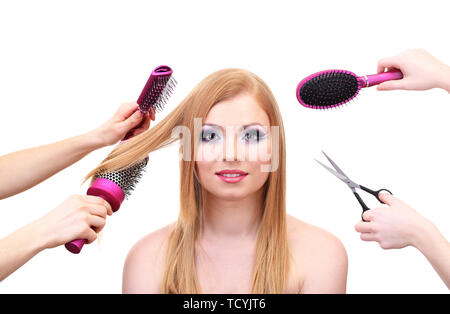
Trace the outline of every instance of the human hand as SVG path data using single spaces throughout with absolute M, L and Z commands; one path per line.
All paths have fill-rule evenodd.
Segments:
M 155 113 L 152 109 L 150 112 L 144 114 L 139 111 L 137 102 L 132 102 L 128 103 L 125 103 L 120 106 L 116 112 L 108 121 L 98 128 L 90 132 L 89 136 L 98 139 L 101 143 L 102 146 L 106 146 L 114 144 L 120 140 L 125 140 L 141 133 L 148 129 L 150 125 L 150 120 L 155 120 Z
M 450 92 L 450 67 L 440 61 L 423 49 L 415 49 L 413 50 L 407 50 L 396 56 L 384 58 L 378 61 L 378 66 L 377 73 L 381 73 L 385 71 L 385 69 L 389 70 L 398 69 L 403 73 L 403 78 L 399 80 L 393 80 L 382 83 L 377 86 L 377 90 L 393 90 L 397 89 L 410 90 L 427 90 L 433 88 L 442 88 Z
M 411 245 L 417 247 L 421 236 L 426 228 L 432 228 L 432 223 L 423 217 L 407 204 L 388 193 L 380 193 L 379 196 L 381 201 L 389 206 L 376 208 L 363 212 L 363 218 L 365 221 L 358 222 L 355 226 L 356 231 L 361 233 L 360 238 L 364 241 L 376 241 L 384 249 L 399 249 Z
M 38 235 L 43 242 L 43 248 L 53 248 L 71 241 L 75 239 L 86 239 L 87 243 L 91 243 L 97 239 L 97 233 L 101 231 L 105 225 L 107 215 L 112 215 L 112 209 L 108 202 L 99 197 L 87 195 L 72 195 L 54 209 L 33 223 L 38 231 Z

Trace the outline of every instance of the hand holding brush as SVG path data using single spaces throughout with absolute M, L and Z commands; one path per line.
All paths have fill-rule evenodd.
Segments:
M 136 103 L 132 103 L 126 108 L 128 113 L 132 114 L 132 123 L 137 123 L 138 119 L 144 117 L 141 123 L 142 127 L 138 126 L 128 132 L 122 140 L 123 142 L 139 134 L 148 128 L 150 124 L 149 118 L 155 119 L 155 112 L 163 110 L 166 103 L 171 95 L 176 84 L 175 80 L 172 76 L 173 70 L 167 66 L 159 66 L 153 70 Z M 148 156 L 142 160 L 139 160 L 125 168 L 114 171 L 108 171 L 99 173 L 95 175 L 91 185 L 87 191 L 88 195 L 100 197 L 110 204 L 113 212 L 115 212 L 120 208 L 123 201 L 131 194 L 142 175 L 149 160 Z M 65 247 L 71 252 L 75 254 L 79 254 L 87 239 L 80 238 L 67 243 Z M 123 126 L 119 123 L 117 126 L 119 132 Z M 115 123 L 115 121 L 111 121 L 108 123 Z M 130 129 L 128 124 L 128 130 Z
M 402 72 L 404 77 L 400 80 L 384 82 L 377 86 L 377 90 L 395 90 L 399 89 L 406 90 L 426 90 L 434 88 L 442 88 L 450 93 L 450 66 L 443 63 L 426 51 L 422 49 L 417 49 L 413 50 L 407 50 L 396 56 L 388 57 L 378 60 L 378 73 L 383 73 L 385 70 L 390 71 L 394 69 L 398 69 Z
M 347 103 L 356 97 L 362 88 L 367 88 L 376 85 L 378 90 L 392 90 L 396 89 L 413 90 L 425 90 L 433 88 L 441 88 L 450 92 L 450 67 L 439 61 L 424 50 L 407 50 L 398 56 L 381 59 L 378 63 L 378 69 L 377 74 L 359 76 L 352 72 L 345 70 L 340 70 L 336 69 L 317 72 L 305 78 L 297 85 L 296 94 L 298 100 L 300 104 L 306 107 L 314 109 L 328 109 L 341 106 Z

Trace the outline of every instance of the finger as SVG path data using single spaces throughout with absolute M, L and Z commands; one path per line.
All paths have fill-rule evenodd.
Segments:
M 93 230 L 90 228 L 89 228 L 84 235 L 83 238 L 86 239 L 86 243 L 89 244 L 93 242 L 97 239 L 97 233 Z
M 92 229 L 94 229 L 94 231 L 98 232 L 101 230 L 102 230 L 106 223 L 106 219 L 100 217 L 95 215 L 90 215 L 87 220 L 87 222 Z
M 384 203 L 388 205 L 393 205 L 399 201 L 399 200 L 389 193 L 387 192 L 381 191 L 378 196 L 380 200 Z
M 112 215 L 113 212 L 112 211 L 111 205 L 105 200 L 103 198 L 91 195 L 85 195 L 86 199 L 90 204 L 94 204 L 102 206 L 105 208 L 106 208 L 106 212 L 108 215 Z
M 399 80 L 392 80 L 384 82 L 378 85 L 377 86 L 377 90 L 382 91 L 404 89 L 406 89 L 405 84 L 405 79 L 401 79 Z
M 371 224 L 367 222 L 361 222 L 363 221 L 359 222 L 355 225 L 355 229 L 357 232 L 364 233 L 368 233 L 373 232 L 372 224 Z
M 377 241 L 376 235 L 373 233 L 361 233 L 360 235 L 360 239 L 364 241 Z
M 148 129 L 149 126 L 151 121 L 151 117 L 150 113 L 146 113 L 144 114 L 143 114 L 141 123 L 136 127 L 136 130 L 141 130 L 141 129 L 145 130 Z
M 89 214 L 93 215 L 106 219 L 106 217 L 108 213 L 107 207 L 103 205 L 99 205 L 95 204 L 96 205 L 89 205 Z
M 138 110 L 138 105 L 136 101 L 131 102 L 125 103 L 124 103 L 119 107 L 117 111 L 117 115 L 121 118 L 120 121 L 121 121 L 128 118 L 129 117 L 137 110 Z
M 133 136 L 135 136 L 142 133 L 147 130 L 148 130 L 150 125 L 151 119 L 149 114 L 145 114 L 143 120 L 139 126 L 133 130 Z
M 363 218 L 365 222 L 369 222 L 373 220 L 374 216 L 373 208 L 372 210 L 368 210 L 363 213 L 362 218 Z
M 98 227 L 92 227 L 92 229 L 96 234 L 97 232 L 97 238 L 98 236 L 98 235 L 103 229 L 105 225 Z
M 137 126 L 141 123 L 143 118 L 143 114 L 139 111 L 137 111 L 128 118 L 124 121 L 123 121 L 119 124 L 119 128 L 121 128 L 122 132 L 125 133 L 129 132 L 132 129 Z
M 103 198 L 93 195 L 84 195 L 83 197 L 85 201 L 86 201 L 93 204 L 98 204 L 100 205 L 106 202 Z
M 107 213 L 110 217 L 113 213 L 113 211 L 111 206 L 107 201 L 105 205 L 106 206 L 107 212 Z
M 151 120 L 154 121 L 155 121 L 155 111 L 152 107 L 152 110 L 150 112 Z
M 379 60 L 378 63 L 377 69 L 377 73 L 381 73 L 384 72 L 385 68 L 392 68 L 392 67 L 400 69 L 399 68 L 399 58 L 396 56 L 392 57 L 387 57 Z
M 388 67 L 386 71 L 386 72 L 399 71 L 400 71 L 398 68 L 394 67 Z

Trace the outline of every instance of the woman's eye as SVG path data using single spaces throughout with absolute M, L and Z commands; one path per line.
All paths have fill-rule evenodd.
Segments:
M 265 133 L 257 129 L 253 130 L 251 130 L 246 132 L 244 135 L 244 140 L 247 142 L 258 142 L 264 139 L 265 137 Z
M 213 131 L 202 131 L 202 141 L 205 142 L 212 142 L 218 140 L 220 138 L 217 132 Z

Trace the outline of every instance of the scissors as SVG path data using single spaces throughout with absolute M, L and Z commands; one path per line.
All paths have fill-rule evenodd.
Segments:
M 370 189 L 364 186 L 358 184 L 353 181 L 337 166 L 335 162 L 322 151 L 322 152 L 328 160 L 336 170 L 336 171 L 325 165 L 321 162 L 316 159 L 315 160 L 341 180 L 346 183 L 353 193 L 362 207 L 363 211 L 362 215 L 366 211 L 370 209 L 364 202 L 360 196 L 356 191 L 356 189 L 360 189 L 371 194 L 381 203 L 383 203 L 379 197 L 379 192 L 385 191 L 393 195 L 390 191 L 384 188 L 376 191 Z M 364 218 L 361 219 L 365 222 Z

